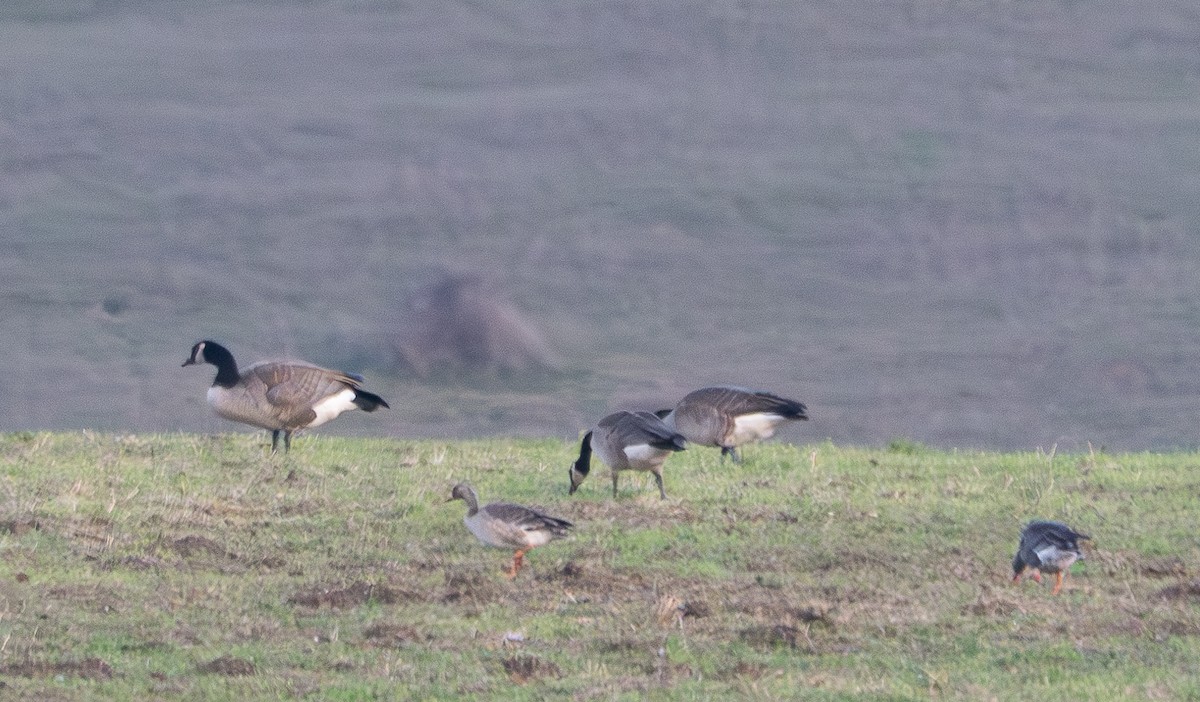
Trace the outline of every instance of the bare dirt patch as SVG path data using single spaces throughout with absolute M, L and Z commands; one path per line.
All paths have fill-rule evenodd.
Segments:
M 739 638 L 752 647 L 763 650 L 768 650 L 780 647 L 795 649 L 800 647 L 811 648 L 804 644 L 808 635 L 799 628 L 784 624 L 748 627 L 739 631 Z
M 963 607 L 963 613 L 978 616 L 1008 616 L 1014 613 L 1024 611 L 1018 603 L 985 587 L 981 591 L 974 602 Z
M 379 622 L 370 626 L 362 633 L 367 645 L 380 648 L 400 648 L 407 644 L 414 643 L 419 643 L 427 641 L 428 637 L 423 636 L 413 628 L 406 625 L 384 622 Z
M 1186 564 L 1179 557 L 1148 558 L 1139 564 L 1139 569 L 1142 574 L 1148 577 L 1179 577 L 1188 575 Z
M 168 545 L 170 549 L 184 558 L 192 558 L 196 556 L 209 556 L 221 558 L 236 559 L 236 555 L 228 551 L 214 541 L 205 537 L 193 535 L 188 535 L 175 540 Z
M 98 658 L 86 658 L 76 662 L 61 662 L 53 663 L 41 661 L 30 661 L 0 665 L 0 674 L 19 676 L 29 678 L 40 678 L 62 676 L 78 677 L 91 680 L 108 680 L 112 678 L 114 673 L 112 667 L 104 661 Z
M 252 662 L 226 655 L 198 665 L 196 669 L 200 674 L 212 674 L 233 677 L 251 676 L 256 674 L 256 667 Z
M 1193 580 L 1189 582 L 1180 583 L 1163 588 L 1156 593 L 1160 599 L 1172 601 L 1186 600 L 1195 601 L 1200 601 L 1200 580 Z
M 610 499 L 600 502 L 588 502 L 582 500 L 572 503 L 571 516 L 576 521 L 611 521 L 629 528 L 658 528 L 698 522 L 702 520 L 690 506 L 683 504 L 659 501 L 656 494 L 653 500 L 644 501 L 621 498 L 616 501 Z
M 360 606 L 372 600 L 384 604 L 395 604 L 416 599 L 412 593 L 385 585 L 377 585 L 363 581 L 358 581 L 346 587 L 319 586 L 295 593 L 288 598 L 287 603 L 316 609 L 325 606 L 337 609 L 344 609 Z
M 21 518 L 15 519 L 0 521 L 0 533 L 7 533 L 19 537 L 32 530 L 38 530 L 42 527 L 37 520 L 32 518 Z
M 495 601 L 503 595 L 504 589 L 497 581 L 496 576 L 492 576 L 476 571 L 448 571 L 445 576 L 445 584 L 439 599 L 443 603 L 482 604 Z

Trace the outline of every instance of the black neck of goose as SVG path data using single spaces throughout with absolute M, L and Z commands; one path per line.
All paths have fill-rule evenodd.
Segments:
M 213 385 L 225 388 L 230 388 L 236 385 L 240 379 L 237 366 L 232 354 L 222 346 L 215 344 L 206 344 L 204 351 L 204 360 L 217 367 L 217 373 Z
M 574 464 L 574 469 L 580 474 L 585 476 L 589 473 L 592 451 L 590 443 L 592 436 L 592 432 L 588 431 L 583 438 L 581 444 L 579 457 Z

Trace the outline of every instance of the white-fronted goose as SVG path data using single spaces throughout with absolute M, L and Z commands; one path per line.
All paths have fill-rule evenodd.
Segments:
M 480 542 L 494 547 L 514 550 L 512 565 L 505 573 L 508 578 L 513 579 L 522 567 L 524 554 L 534 548 L 566 536 L 572 526 L 571 522 L 544 514 L 525 506 L 510 503 L 494 502 L 480 508 L 475 490 L 468 483 L 459 483 L 453 487 L 449 501 L 464 500 L 469 508 L 463 523 Z

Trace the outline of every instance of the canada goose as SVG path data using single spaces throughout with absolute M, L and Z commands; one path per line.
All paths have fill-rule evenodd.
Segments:
M 566 536 L 573 524 L 565 520 L 546 515 L 527 507 L 511 503 L 495 502 L 480 508 L 475 490 L 467 482 L 455 485 L 447 502 L 460 499 L 467 503 L 468 511 L 463 523 L 480 542 L 493 547 L 515 549 L 512 565 L 505 573 L 509 579 L 515 578 L 522 566 L 524 554 L 534 548 Z
M 1029 523 L 1022 532 L 1017 553 L 1013 560 L 1013 583 L 1017 583 L 1027 569 L 1032 571 L 1031 577 L 1040 584 L 1041 580 L 1041 573 L 1054 573 L 1056 578 L 1052 594 L 1057 595 L 1062 587 L 1065 573 L 1076 560 L 1084 559 L 1084 555 L 1078 543 L 1079 540 L 1089 540 L 1090 536 L 1077 532 L 1061 522 L 1036 520 Z
M 715 386 L 696 390 L 686 395 L 673 410 L 660 410 L 656 414 L 685 437 L 691 443 L 722 448 L 722 458 L 728 453 L 736 463 L 742 462 L 737 447 L 743 444 L 771 437 L 780 424 L 789 421 L 808 420 L 805 404 L 766 392 L 727 386 Z
M 659 489 L 661 499 L 666 499 L 662 475 L 662 464 L 672 452 L 685 450 L 686 439 L 653 413 L 619 411 L 603 417 L 595 428 L 585 434 L 581 443 L 579 457 L 569 470 L 570 485 L 568 494 L 574 494 L 589 472 L 593 452 L 610 468 L 613 485 L 613 497 L 617 498 L 618 472 L 625 470 L 649 471 L 653 474 Z
M 379 396 L 358 388 L 363 378 L 355 374 L 331 370 L 301 361 L 275 360 L 254 363 L 239 374 L 238 367 L 231 353 L 215 341 L 206 340 L 196 343 L 183 366 L 209 363 L 217 367 L 217 374 L 207 393 L 208 402 L 218 416 L 272 431 L 272 454 L 276 451 L 280 432 L 284 437 L 285 452 L 290 451 L 290 439 L 293 432 L 322 425 L 345 411 L 358 408 L 368 412 L 390 405 Z

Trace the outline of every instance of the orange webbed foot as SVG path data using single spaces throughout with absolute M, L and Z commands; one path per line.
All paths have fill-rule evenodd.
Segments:
M 514 553 L 514 557 L 510 569 L 505 572 L 506 577 L 510 579 L 514 579 L 523 566 L 523 557 L 525 553 L 525 550 L 519 550 Z

